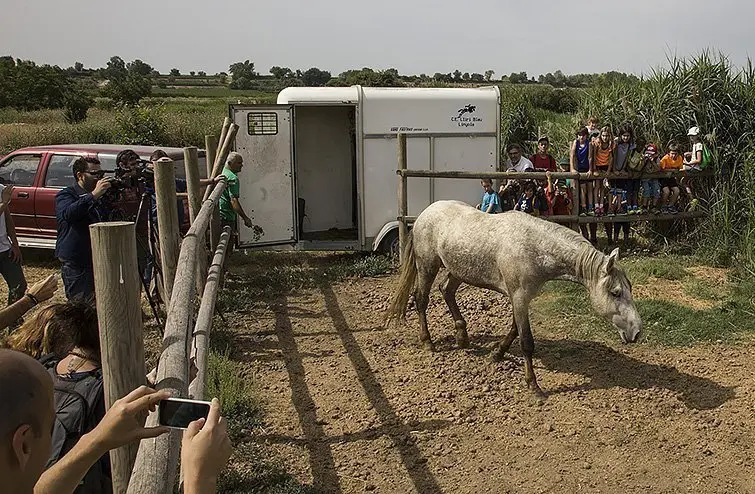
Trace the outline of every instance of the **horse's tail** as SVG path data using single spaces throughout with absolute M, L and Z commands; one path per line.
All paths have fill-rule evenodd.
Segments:
M 387 312 L 384 325 L 388 326 L 393 320 L 406 322 L 406 312 L 409 299 L 414 290 L 417 274 L 417 270 L 413 245 L 413 230 L 408 233 L 406 245 L 402 253 L 402 260 L 400 268 L 400 276 L 397 288 L 394 293 Z

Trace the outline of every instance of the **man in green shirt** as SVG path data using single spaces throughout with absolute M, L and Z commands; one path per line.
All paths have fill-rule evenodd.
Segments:
M 219 201 L 219 206 L 222 226 L 229 225 L 236 232 L 236 219 L 237 215 L 241 217 L 246 227 L 253 228 L 252 220 L 245 213 L 239 201 L 240 192 L 240 188 L 237 174 L 243 169 L 243 159 L 241 155 L 235 152 L 231 152 L 228 156 L 222 175 L 226 176 L 227 185 Z

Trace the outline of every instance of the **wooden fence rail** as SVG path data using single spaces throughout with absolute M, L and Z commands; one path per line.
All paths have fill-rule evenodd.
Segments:
M 207 359 L 209 344 L 209 335 L 211 330 L 215 306 L 219 290 L 221 274 L 225 260 L 228 245 L 231 238 L 231 228 L 227 225 L 222 231 L 219 242 L 209 269 L 193 333 L 195 362 L 197 369 L 197 376 L 191 383 L 189 387 L 189 396 L 194 399 L 204 399 L 207 370 Z
M 627 179 L 631 177 L 618 174 L 596 173 L 528 171 L 517 172 L 483 171 L 479 172 L 463 171 L 440 171 L 421 169 L 409 169 L 407 163 L 406 134 L 397 134 L 397 156 L 398 194 L 399 250 L 401 256 L 404 250 L 409 224 L 416 220 L 416 216 L 408 216 L 408 178 L 469 179 L 524 180 L 546 180 L 549 176 L 553 179 L 570 179 L 573 195 L 572 201 L 573 215 L 541 216 L 545 220 L 568 224 L 574 229 L 578 229 L 580 224 L 589 223 L 604 223 L 650 221 L 664 221 L 695 218 L 705 216 L 703 211 L 688 211 L 671 214 L 612 215 L 602 216 L 579 216 L 579 191 L 580 181 L 590 181 L 607 179 Z M 690 173 L 681 171 L 663 171 L 651 174 L 643 174 L 641 179 L 677 177 L 708 178 L 714 176 L 711 170 Z
M 197 256 L 200 251 L 200 242 L 204 243 L 212 212 L 227 184 L 222 178 L 214 187 L 209 197 L 204 201 L 194 221 L 182 242 L 177 264 L 176 276 L 168 309 L 163 341 L 163 349 L 159 359 L 156 384 L 156 389 L 169 389 L 176 397 L 186 397 L 188 390 L 187 381 L 192 330 L 191 325 L 195 291 L 195 272 L 197 268 Z M 180 454 L 180 445 L 181 433 L 175 430 L 156 438 L 141 441 L 127 492 L 131 494 L 161 493 L 172 492 L 177 478 L 177 467 Z M 147 419 L 147 426 L 157 425 L 157 412 L 152 412 Z

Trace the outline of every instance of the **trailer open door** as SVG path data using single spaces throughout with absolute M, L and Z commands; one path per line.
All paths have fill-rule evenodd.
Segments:
M 262 228 L 263 232 L 261 238 L 255 239 L 253 230 L 244 226 L 239 220 L 239 247 L 269 246 L 296 243 L 298 236 L 293 167 L 293 132 L 292 105 L 231 105 L 230 110 L 232 121 L 239 126 L 234 149 L 243 156 L 244 168 L 239 174 L 240 194 L 240 202 L 244 210 L 252 219 L 254 224 Z

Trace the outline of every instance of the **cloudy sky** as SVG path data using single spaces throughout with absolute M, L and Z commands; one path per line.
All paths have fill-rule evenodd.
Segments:
M 394 68 L 409 74 L 461 71 L 482 72 L 491 68 L 497 75 L 525 71 L 531 76 L 560 69 L 566 73 L 618 71 L 639 73 L 665 63 L 667 56 L 695 54 L 706 48 L 722 52 L 740 66 L 755 48 L 755 30 L 750 26 L 755 15 L 755 2 L 748 0 L 611 0 L 597 1 L 575 0 L 386 0 L 369 2 L 357 0 L 117 0 L 3 0 L 0 21 L 0 54 L 68 67 L 79 61 L 88 67 L 101 67 L 114 54 L 130 61 L 138 57 L 164 73 L 175 67 L 183 72 L 204 70 L 209 73 L 224 71 L 235 61 L 251 59 L 262 74 L 274 65 L 305 69 L 314 66 L 336 74 L 351 67 Z

